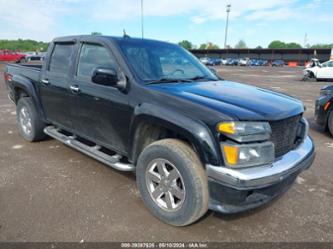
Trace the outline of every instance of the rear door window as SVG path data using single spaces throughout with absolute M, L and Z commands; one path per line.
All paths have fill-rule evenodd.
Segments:
M 49 71 L 59 73 L 66 72 L 69 70 L 71 63 L 71 57 L 74 50 L 74 44 L 56 44 L 53 51 L 50 61 L 49 67 Z

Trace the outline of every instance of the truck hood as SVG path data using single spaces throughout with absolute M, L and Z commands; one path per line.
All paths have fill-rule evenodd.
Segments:
M 300 114 L 305 111 L 302 102 L 294 98 L 287 95 L 256 87 L 228 81 L 211 81 L 209 82 L 175 83 L 153 85 L 149 86 L 156 90 L 191 102 L 197 104 L 192 108 L 199 108 L 196 110 L 200 111 L 200 106 L 208 107 L 234 118 L 241 120 L 278 120 Z M 184 109 L 193 107 L 185 105 Z

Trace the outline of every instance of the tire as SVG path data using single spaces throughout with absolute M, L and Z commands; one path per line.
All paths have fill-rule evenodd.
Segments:
M 20 64 L 26 63 L 26 59 L 25 58 L 21 58 L 16 62 Z
M 138 163 L 136 169 L 137 184 L 142 198 L 145 205 L 154 216 L 166 223 L 175 226 L 185 226 L 194 222 L 204 215 L 208 209 L 208 201 L 209 197 L 208 188 L 208 182 L 205 170 L 196 154 L 188 144 L 180 140 L 174 139 L 165 139 L 153 143 L 146 147 L 140 155 L 138 159 Z M 151 170 L 159 167 L 157 165 L 169 171 L 165 178 L 170 183 L 163 183 L 163 177 L 157 177 L 158 181 L 154 183 L 150 180 Z M 159 198 L 155 199 L 153 194 L 159 189 L 161 194 Z M 162 176 L 159 169 L 158 172 L 154 171 L 152 174 Z M 168 189 L 174 193 L 179 193 L 174 195 L 168 192 Z M 172 200 L 170 205 L 167 199 Z M 162 190 L 157 187 L 165 188 Z
M 332 136 L 333 136 L 333 109 L 330 113 L 328 120 L 327 126 L 329 131 Z
M 25 140 L 32 142 L 40 141 L 45 139 L 47 137 L 43 130 L 46 126 L 44 122 L 42 121 L 38 115 L 35 105 L 34 105 L 31 97 L 23 97 L 18 100 L 16 108 L 17 116 L 17 121 L 20 134 Z

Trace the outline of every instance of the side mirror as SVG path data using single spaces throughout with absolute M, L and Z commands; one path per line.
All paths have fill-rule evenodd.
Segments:
M 217 70 L 216 69 L 212 67 L 208 67 L 208 68 L 218 79 L 223 80 L 223 78 L 219 75 Z
M 118 75 L 116 70 L 112 68 L 104 68 L 98 67 L 100 68 L 97 68 L 93 71 L 92 82 L 96 84 L 114 87 L 120 90 L 121 91 L 126 92 L 127 90 L 127 79 L 124 73 L 122 72 Z
M 92 82 L 100 85 L 111 86 L 115 87 L 117 85 L 118 79 L 117 73 L 115 69 L 109 68 L 96 68 L 93 72 L 92 79 L 91 77 Z

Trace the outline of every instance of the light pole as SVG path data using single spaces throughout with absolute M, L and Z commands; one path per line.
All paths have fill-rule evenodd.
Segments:
M 231 8 L 231 4 L 227 4 L 226 9 L 227 15 L 226 24 L 225 31 L 225 35 L 224 48 L 227 48 L 227 41 L 228 29 L 229 19 L 229 15 Z
M 144 20 L 143 5 L 143 0 L 141 0 L 141 26 L 142 40 L 144 37 Z

